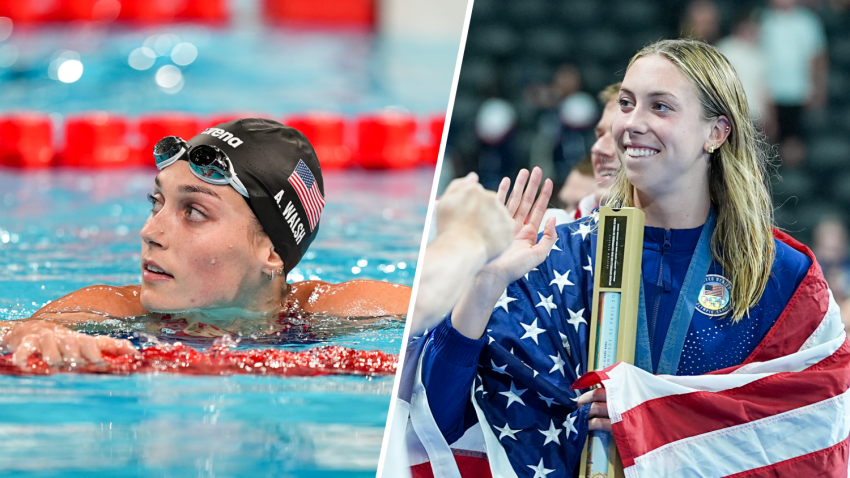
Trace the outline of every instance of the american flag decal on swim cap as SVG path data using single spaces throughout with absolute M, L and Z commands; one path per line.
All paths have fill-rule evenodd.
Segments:
M 308 166 L 300 159 L 295 169 L 288 179 L 293 186 L 307 213 L 311 232 L 315 229 L 325 202 L 314 177 Z

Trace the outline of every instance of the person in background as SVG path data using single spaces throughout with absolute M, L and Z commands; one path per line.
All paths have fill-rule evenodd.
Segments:
M 793 168 L 799 166 L 806 156 L 802 115 L 804 108 L 819 109 L 825 105 L 827 97 L 828 58 L 826 52 L 826 39 L 823 27 L 816 15 L 807 9 L 798 6 L 796 0 L 770 0 L 768 9 L 761 18 L 761 45 L 765 56 L 770 94 L 776 105 L 779 151 L 784 166 Z
M 850 328 L 850 256 L 848 256 L 848 232 L 844 223 L 836 218 L 826 218 L 819 223 L 815 229 L 813 236 L 813 250 L 822 268 L 827 281 L 835 297 L 836 302 L 841 306 L 843 320 L 846 328 Z
M 486 189 L 495 190 L 505 171 L 515 170 L 517 159 L 515 139 L 515 129 L 517 122 L 517 114 L 516 109 L 509 101 L 496 97 L 491 97 L 482 103 L 475 118 L 474 129 L 478 144 L 475 167 L 481 183 Z
M 586 158 L 575 165 L 571 172 L 569 173 L 565 182 L 558 194 L 558 198 L 563 204 L 563 209 L 566 213 L 566 218 L 575 218 L 578 213 L 578 205 L 583 198 L 595 192 L 597 188 L 597 184 L 591 159 Z M 559 224 L 564 222 L 558 221 Z
M 726 56 L 739 75 L 747 97 L 752 120 L 764 130 L 767 136 L 772 137 L 776 136 L 775 106 L 770 95 L 764 54 L 760 46 L 759 22 L 754 9 L 744 9 L 738 16 L 733 25 L 731 35 L 719 40 L 716 46 L 720 52 Z
M 590 156 L 595 182 L 595 189 L 587 193 L 579 202 L 573 214 L 565 214 L 564 210 L 551 208 L 547 210 L 538 232 L 542 232 L 547 220 L 551 217 L 555 217 L 558 225 L 568 223 L 588 215 L 599 205 L 603 203 L 604 196 L 613 182 L 620 167 L 620 163 L 616 155 L 615 146 L 612 131 L 613 121 L 616 113 L 619 109 L 617 98 L 621 83 L 617 82 L 608 86 L 599 93 L 598 98 L 603 107 L 603 112 L 594 130 L 596 139 L 590 150 Z M 558 195 L 564 195 L 564 188 L 562 188 Z
M 688 4 L 685 15 L 682 21 L 681 30 L 683 36 L 686 37 L 702 40 L 708 43 L 712 44 L 720 38 L 720 13 L 715 2 L 711 0 L 695 0 Z

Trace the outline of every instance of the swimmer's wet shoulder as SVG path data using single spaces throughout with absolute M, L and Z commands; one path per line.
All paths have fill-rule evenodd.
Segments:
M 410 287 L 386 282 L 369 280 L 356 280 L 335 284 L 319 281 L 308 281 L 293 283 L 288 298 L 290 303 L 297 309 L 306 312 L 340 317 L 402 315 L 407 314 L 411 291 Z M 93 285 L 71 293 L 46 305 L 36 312 L 30 319 L 72 324 L 77 323 L 95 321 L 118 317 L 138 317 L 152 314 L 140 303 L 140 285 L 119 286 Z
M 348 317 L 384 316 L 389 315 L 407 315 L 412 288 L 387 282 L 368 280 L 354 280 L 337 284 L 333 284 L 321 281 L 306 281 L 292 284 L 290 297 L 295 305 L 307 312 L 333 316 Z
M 134 317 L 147 315 L 151 313 L 140 304 L 140 286 L 136 285 L 118 286 L 94 285 L 77 290 L 49 303 L 33 314 L 30 320 L 48 320 L 53 322 L 70 324 L 103 320 L 114 317 Z

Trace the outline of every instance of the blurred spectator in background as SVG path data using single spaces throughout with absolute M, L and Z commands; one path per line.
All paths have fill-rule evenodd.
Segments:
M 681 27 L 681 36 L 704 40 L 708 43 L 714 44 L 720 38 L 720 15 L 717 5 L 711 0 L 694 0 L 688 6 Z
M 778 140 L 780 144 L 780 156 L 785 166 L 794 168 L 800 165 L 806 156 L 806 148 L 803 139 L 803 106 L 817 110 L 825 105 L 827 97 L 828 58 L 826 54 L 826 40 L 822 23 L 814 13 L 797 5 L 795 0 L 770 0 L 769 8 L 762 17 L 761 28 L 761 43 L 765 55 L 771 96 L 777 106 Z
M 525 91 L 525 96 L 527 100 L 539 108 L 544 109 L 549 109 L 554 108 L 559 105 L 561 101 L 573 94 L 581 90 L 582 84 L 579 68 L 572 64 L 567 63 L 559 66 L 550 84 L 532 84 L 527 87 Z
M 479 109 L 475 121 L 475 131 L 479 144 L 477 171 L 481 183 L 486 189 L 495 190 L 503 177 L 510 175 L 521 167 L 517 164 L 517 160 L 513 135 L 517 120 L 517 113 L 512 104 L 505 100 L 498 98 L 490 98 L 483 103 Z
M 574 168 L 570 171 L 564 184 L 558 193 L 558 197 L 563 204 L 563 209 L 570 218 L 575 219 L 576 214 L 579 203 L 583 198 L 594 193 L 597 186 L 592 163 L 589 157 L 576 164 Z
M 525 98 L 533 105 L 543 110 L 539 120 L 538 133 L 530 154 L 532 164 L 540 166 L 546 176 L 553 180 L 556 185 L 565 184 L 568 176 L 576 165 L 587 155 L 588 144 L 590 140 L 590 130 L 597 118 L 598 111 L 592 96 L 582 90 L 582 81 L 579 69 L 574 64 L 561 64 L 556 72 L 550 84 L 531 84 L 524 91 Z
M 552 154 L 554 169 L 554 175 L 551 179 L 557 184 L 565 181 L 566 177 L 570 172 L 587 154 L 592 129 L 598 117 L 598 108 L 593 96 L 583 91 L 577 91 L 562 101 L 558 108 L 558 117 L 560 121 L 560 132 Z
M 813 237 L 813 250 L 827 278 L 834 274 L 850 274 L 850 257 L 848 257 L 848 233 L 846 227 L 840 220 L 833 218 L 827 218 L 820 222 L 815 229 Z
M 716 45 L 719 51 L 727 57 L 739 75 L 746 94 L 752 120 L 763 129 L 769 137 L 776 137 L 775 108 L 770 95 L 764 54 L 760 48 L 759 26 L 755 11 L 751 9 L 744 9 L 737 17 L 732 27 L 732 34 L 720 40 Z
M 845 328 L 850 330 L 850 257 L 848 257 L 848 232 L 843 222 L 835 218 L 827 218 L 820 222 L 813 232 L 813 251 L 822 268 L 826 279 L 841 310 Z
M 616 154 L 612 130 L 614 117 L 619 109 L 618 96 L 621 83 L 620 82 L 608 86 L 599 94 L 598 98 L 603 107 L 603 113 L 595 128 L 596 141 L 592 144 L 590 159 L 595 186 L 584 191 L 577 186 L 578 191 L 585 193 L 578 202 L 576 209 L 567 214 L 563 214 L 570 210 L 567 206 L 563 209 L 548 208 L 543 221 L 544 226 L 549 217 L 556 217 L 557 224 L 568 223 L 587 215 L 601 203 L 604 195 L 610 187 L 620 167 Z M 568 178 L 558 195 L 566 205 L 567 198 L 579 196 L 575 191 L 568 191 L 572 187 Z

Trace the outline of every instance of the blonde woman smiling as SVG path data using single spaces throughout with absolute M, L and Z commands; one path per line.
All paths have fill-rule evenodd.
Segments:
M 696 40 L 664 40 L 641 49 L 630 61 L 617 98 L 619 105 L 611 130 L 621 168 L 606 201 L 613 207 L 634 206 L 646 213 L 636 365 L 652 374 L 699 375 L 750 362 L 767 360 L 795 352 L 818 326 L 829 302 L 826 285 L 809 249 L 773 228 L 772 206 L 766 184 L 767 159 L 759 136 L 752 126 L 745 94 L 732 66 L 714 47 Z M 535 170 L 527 187 L 518 184 L 513 197 L 523 197 L 522 206 L 509 208 L 519 227 L 513 246 L 479 272 L 471 288 L 446 321 L 427 336 L 421 375 L 435 423 L 450 444 L 462 436 L 476 421 L 481 423 L 494 476 L 574 475 L 588 430 L 611 430 L 604 388 L 581 394 L 569 388 L 587 370 L 588 323 L 595 315 L 591 308 L 596 237 L 593 217 L 556 228 L 550 220 L 539 239 L 536 234 L 552 187 L 547 180 L 537 201 L 533 202 L 542 178 Z M 787 306 L 808 301 L 820 303 L 801 323 L 788 323 L 782 312 Z

